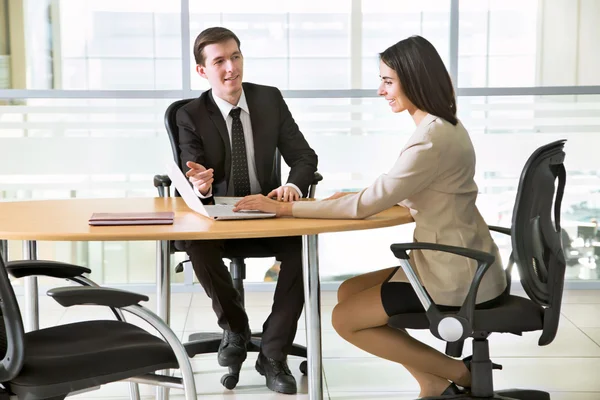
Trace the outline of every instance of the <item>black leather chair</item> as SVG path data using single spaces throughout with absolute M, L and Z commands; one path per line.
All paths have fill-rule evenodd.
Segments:
M 230 272 L 234 286 L 238 290 L 244 302 L 244 288 L 243 281 L 246 276 L 245 258 L 264 258 L 273 257 L 275 254 L 257 252 L 252 254 L 224 254 L 224 258 L 231 259 Z M 178 127 L 176 121 L 176 111 L 194 99 L 184 99 L 172 103 L 165 112 L 165 126 L 170 141 L 173 158 L 177 164 L 181 166 Z M 194 348 L 195 354 L 201 354 L 217 352 L 222 338 L 222 333 L 196 333 L 189 336 L 190 349 Z M 171 182 L 167 175 L 156 175 L 153 180 L 160 197 L 170 196 L 170 190 Z M 230 367 L 229 372 L 222 377 L 221 382 L 227 389 L 234 389 L 239 379 L 240 366 Z M 251 341 L 248 346 L 248 351 L 259 352 L 261 345 L 261 333 L 252 333 Z M 290 355 L 306 358 L 307 354 L 304 346 L 294 344 Z M 316 185 L 324 178 L 316 172 L 307 197 L 314 198 Z M 275 157 L 275 168 L 278 180 L 281 185 L 281 154 L 277 151 Z M 166 246 L 171 254 L 177 251 L 183 251 L 176 241 L 170 241 Z M 184 264 L 190 261 L 185 261 L 176 265 L 175 272 L 182 272 Z M 307 364 L 304 360 L 300 366 L 301 373 L 306 374 Z M 163 265 L 166 270 L 170 269 L 168 265 Z M 176 189 L 173 194 L 179 196 Z M 166 259 L 160 262 L 168 262 Z
M 7 267 L 0 256 L 0 354 L 2 358 L 0 365 L 0 399 L 8 399 L 11 395 L 24 400 L 62 400 L 69 394 L 96 388 L 101 385 L 122 380 L 184 389 L 186 400 L 197 399 L 193 375 L 187 352 L 172 330 L 156 315 L 137 303 L 148 300 L 147 296 L 119 290 L 87 286 L 58 288 L 48 291 L 48 295 L 65 307 L 77 305 L 100 305 L 127 311 L 144 319 L 160 332 L 164 340 L 136 326 L 120 320 L 99 320 L 74 323 L 47 328 L 25 333 L 18 304 L 7 273 Z M 57 276 L 61 270 L 68 274 L 76 269 L 57 263 L 23 261 L 13 265 L 12 272 L 19 276 L 40 268 L 55 271 Z M 183 378 L 159 375 L 155 372 L 172 368 L 180 368 Z
M 513 213 L 512 228 L 490 227 L 494 230 L 510 235 L 512 242 L 512 255 L 506 272 L 510 283 L 512 260 L 517 265 L 522 285 L 528 298 L 510 295 L 510 284 L 502 303 L 493 309 L 475 310 L 475 300 L 479 284 L 485 272 L 495 259 L 491 254 L 464 248 L 428 243 L 395 244 L 390 247 L 409 276 L 414 274 L 408 263 L 407 250 L 414 249 L 436 250 L 457 254 L 477 260 L 478 268 L 465 302 L 457 313 L 440 312 L 417 280 L 410 281 L 425 307 L 426 313 L 403 314 L 392 316 L 389 321 L 389 326 L 400 329 L 429 329 L 436 337 L 447 342 L 446 354 L 455 357 L 461 356 L 465 338 L 473 337 L 473 353 L 471 361 L 472 386 L 470 392 L 457 398 L 472 399 L 497 399 L 550 400 L 549 393 L 535 390 L 506 390 L 494 392 L 492 370 L 502 368 L 490 361 L 488 338 L 493 332 L 510 333 L 521 336 L 523 332 L 542 330 L 538 345 L 547 345 L 553 341 L 558 328 L 566 264 L 561 243 L 560 208 L 565 185 L 566 175 L 563 163 L 565 156 L 563 149 L 565 141 L 561 140 L 541 147 L 532 154 L 526 163 L 521 175 Z

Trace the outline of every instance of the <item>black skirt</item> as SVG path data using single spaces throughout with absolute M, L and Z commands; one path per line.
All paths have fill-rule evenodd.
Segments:
M 409 313 L 421 313 L 425 312 L 423 307 L 411 284 L 404 282 L 390 282 L 390 280 L 400 267 L 397 267 L 383 283 L 381 289 L 381 299 L 383 307 L 388 316 Z M 488 301 L 476 305 L 476 309 L 486 309 L 495 307 L 501 303 L 507 295 L 506 291 L 497 297 Z M 457 311 L 461 308 L 457 306 L 436 305 L 440 312 Z

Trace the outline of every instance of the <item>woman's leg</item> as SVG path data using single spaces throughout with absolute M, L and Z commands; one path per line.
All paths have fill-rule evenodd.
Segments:
M 341 284 L 337 292 L 338 302 L 339 303 L 356 294 L 372 287 L 383 283 L 391 274 L 396 268 L 392 267 L 363 274 L 348 279 Z
M 461 361 L 453 359 L 418 341 L 409 336 L 406 332 L 388 327 L 387 323 L 389 318 L 385 311 L 381 302 L 381 283 L 347 298 L 334 308 L 332 322 L 335 329 L 345 340 L 370 353 L 382 358 L 404 365 L 417 380 L 421 388 L 421 396 L 433 396 L 440 395 L 448 386 L 450 380 L 462 386 L 470 386 L 470 377 L 467 369 Z

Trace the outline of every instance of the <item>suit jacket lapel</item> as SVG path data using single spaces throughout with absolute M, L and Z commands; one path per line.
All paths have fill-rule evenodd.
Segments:
M 264 160 L 267 156 L 265 146 L 261 146 L 261 141 L 265 134 L 265 121 L 267 117 L 262 111 L 264 107 L 260 107 L 259 100 L 256 98 L 251 86 L 243 85 L 247 104 L 249 110 L 252 129 L 255 159 L 255 163 L 257 170 L 257 178 L 261 186 L 264 187 L 265 183 L 266 172 L 262 166 L 263 165 L 259 160 Z
M 207 109 L 209 112 L 210 117 L 213 123 L 217 129 L 223 141 L 225 148 L 225 174 L 226 182 L 230 182 L 229 181 L 231 170 L 231 145 L 230 140 L 225 121 L 222 116 L 221 112 L 214 101 L 211 90 L 208 97 L 207 102 Z

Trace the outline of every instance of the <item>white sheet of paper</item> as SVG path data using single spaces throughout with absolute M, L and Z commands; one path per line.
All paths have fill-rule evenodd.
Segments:
M 205 216 L 209 217 L 209 216 L 200 199 L 197 197 L 187 179 L 178 166 L 172 159 L 167 165 L 167 173 L 175 187 L 189 208 Z

